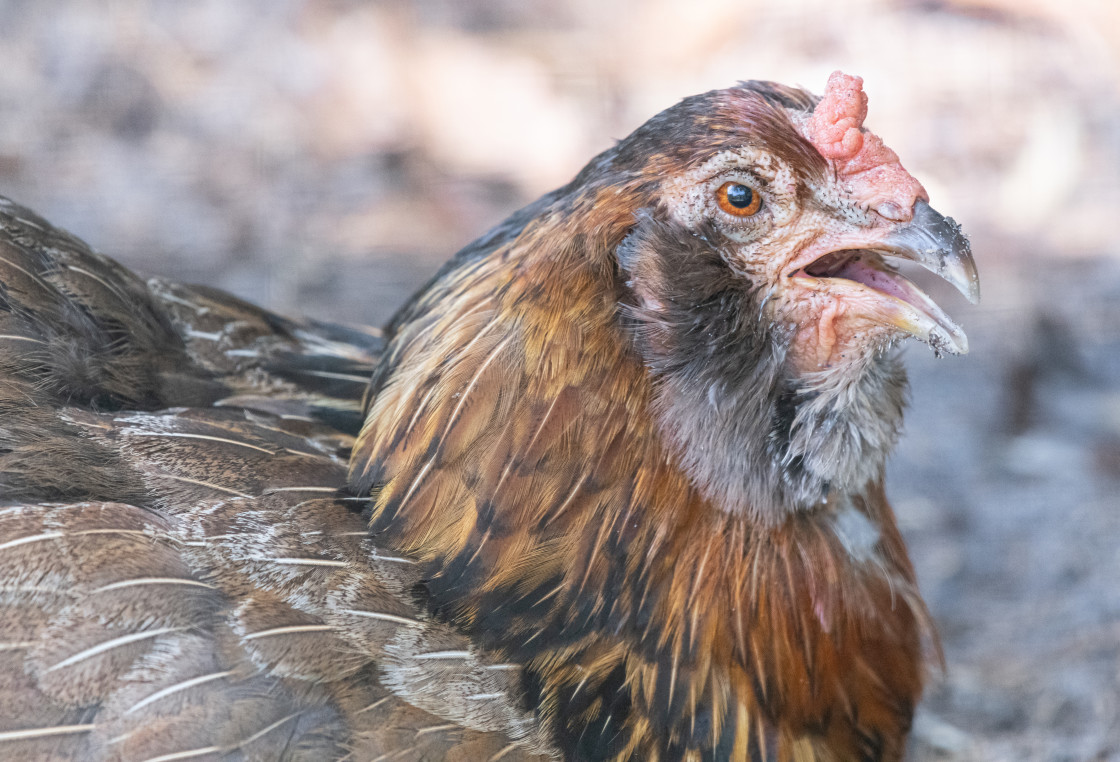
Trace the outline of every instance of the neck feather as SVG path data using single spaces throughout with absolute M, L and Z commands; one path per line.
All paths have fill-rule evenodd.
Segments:
M 628 287 L 612 278 L 610 259 L 573 246 L 558 248 L 529 227 L 518 242 L 445 276 L 430 302 L 441 306 L 400 327 L 352 460 L 352 488 L 374 496 L 370 527 L 383 542 L 427 563 L 427 591 L 432 612 L 460 623 L 480 643 L 526 665 L 526 691 L 534 704 L 549 708 L 545 718 L 558 744 L 583 759 L 678 759 L 691 749 L 718 756 L 735 748 L 842 749 L 856 750 L 870 731 L 886 738 L 899 736 L 921 687 L 920 643 L 924 614 L 906 554 L 875 477 L 855 490 L 763 524 L 752 511 L 727 510 L 702 488 L 665 428 L 675 412 L 667 397 L 690 376 L 685 362 L 675 377 L 654 366 L 618 313 Z M 705 415 L 722 422 L 762 408 L 754 397 L 728 413 L 728 388 Z M 835 706 L 853 707 L 851 717 L 833 717 Z M 796 414 L 790 420 L 791 444 L 800 428 Z M 731 426 L 724 437 L 757 433 Z
M 900 431 L 906 388 L 904 367 L 890 348 L 870 347 L 862 357 L 847 357 L 846 364 L 807 375 L 793 372 L 786 360 L 793 329 L 768 320 L 767 297 L 748 277 L 733 272 L 712 243 L 719 235 L 711 231 L 693 232 L 646 214 L 619 247 L 618 257 L 627 278 L 624 316 L 637 353 L 650 372 L 656 389 L 653 402 L 660 434 L 682 468 L 710 502 L 727 511 L 747 514 L 759 523 L 778 524 L 791 514 L 812 509 L 833 494 L 844 495 L 859 491 L 880 474 Z

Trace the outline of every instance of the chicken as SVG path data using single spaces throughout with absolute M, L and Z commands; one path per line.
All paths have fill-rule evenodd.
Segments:
M 17 759 L 680 760 L 899 760 L 936 638 L 883 488 L 884 462 L 900 431 L 906 379 L 895 345 L 913 335 L 941 354 L 967 351 L 964 332 L 890 261 L 912 259 L 978 299 L 978 280 L 966 239 L 864 121 L 868 105 L 859 78 L 834 73 L 821 98 L 773 83 L 753 82 L 684 99 L 590 162 L 571 183 L 542 197 L 458 253 L 379 335 L 322 324 L 291 322 L 210 291 L 138 279 L 20 207 L 0 206 L 0 483 L 0 757 Z

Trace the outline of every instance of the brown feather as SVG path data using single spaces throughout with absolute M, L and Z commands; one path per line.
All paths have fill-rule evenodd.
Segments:
M 273 759 L 538 760 L 549 756 L 535 717 L 521 706 L 520 667 L 500 662 L 447 624 L 432 619 L 413 597 L 420 580 L 417 562 L 370 539 L 352 499 L 340 494 L 364 388 L 381 344 L 376 332 L 288 321 L 215 291 L 139 279 L 32 214 L 0 200 L 0 633 L 0 758 L 27 760 Z M 424 659 L 439 650 L 467 654 L 457 659 Z
M 651 152 L 647 141 L 638 171 L 617 171 L 607 188 L 588 177 L 488 256 L 447 272 L 411 308 L 416 321 L 399 323 L 351 464 L 351 483 L 376 497 L 370 525 L 380 539 L 423 560 L 432 610 L 456 622 L 477 640 L 528 664 L 545 726 L 574 759 L 646 759 L 898 759 L 923 680 L 922 649 L 932 630 L 879 479 L 849 503 L 838 495 L 773 527 L 717 508 L 686 478 L 656 426 L 656 385 L 619 317 L 626 290 L 612 261 L 657 175 L 699 160 Z M 831 527 L 855 511 L 881 530 L 870 559 L 857 558 Z M 813 176 L 822 169 L 797 139 L 768 146 Z M 749 119 L 775 128 L 761 108 Z M 623 164 L 631 137 L 611 159 Z M 719 123 L 708 119 L 702 127 L 719 132 Z

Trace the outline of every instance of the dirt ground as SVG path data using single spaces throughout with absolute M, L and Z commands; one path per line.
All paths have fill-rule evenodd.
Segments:
M 0 192 L 32 207 L 140 272 L 214 284 L 281 311 L 349 322 L 379 323 L 454 250 L 524 203 L 569 178 L 591 156 L 681 96 L 748 78 L 774 79 L 819 90 L 836 67 L 866 77 L 871 123 L 929 189 L 935 206 L 959 219 L 972 236 L 985 294 L 979 308 L 939 291 L 971 337 L 970 356 L 937 360 L 918 344 L 908 349 L 913 399 L 904 441 L 890 467 L 889 486 L 943 640 L 947 671 L 936 674 L 915 726 L 912 757 L 919 760 L 1120 760 L 1120 243 L 1120 2 L 1024 0 L 654 0 L 302 1 L 0 0 Z

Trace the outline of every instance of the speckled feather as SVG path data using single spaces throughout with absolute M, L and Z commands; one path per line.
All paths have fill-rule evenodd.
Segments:
M 308 760 L 527 760 L 548 758 L 536 720 L 520 702 L 519 671 L 428 614 L 416 602 L 419 566 L 370 540 L 353 500 L 340 493 L 368 376 L 382 346 L 376 331 L 288 321 L 215 291 L 156 280 L 147 284 L 21 207 L 0 201 L 0 679 L 0 758 L 27 760 L 303 759 Z

